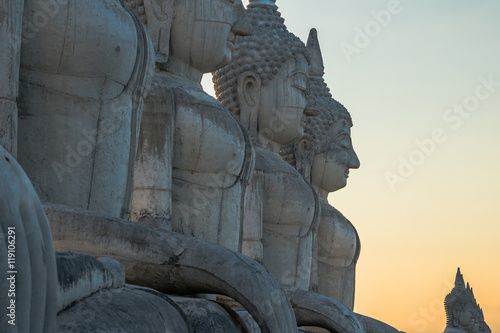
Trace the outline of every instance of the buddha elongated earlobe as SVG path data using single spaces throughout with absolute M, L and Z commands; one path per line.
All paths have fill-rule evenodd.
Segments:
M 294 145 L 295 149 L 296 168 L 302 175 L 306 181 L 311 182 L 311 174 L 312 162 L 314 157 L 310 148 L 312 144 L 308 138 L 303 138 Z
M 250 71 L 243 72 L 238 78 L 237 85 L 238 98 L 240 105 L 240 121 L 243 126 L 248 129 L 251 135 L 256 135 L 257 133 L 258 116 L 260 101 L 260 97 L 262 83 L 259 77 L 254 73 Z

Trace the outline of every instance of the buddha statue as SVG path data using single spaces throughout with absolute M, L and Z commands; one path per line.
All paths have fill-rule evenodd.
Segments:
M 250 30 L 245 18 L 245 11 L 240 0 L 219 0 L 214 1 L 196 0 L 173 1 L 161 1 L 169 10 L 170 29 L 161 32 L 162 44 L 170 46 L 168 59 L 157 58 L 157 67 L 152 90 L 146 101 L 143 126 L 141 130 L 132 208 L 132 220 L 195 237 L 238 251 L 240 247 L 243 193 L 253 167 L 253 148 L 245 132 L 221 103 L 203 91 L 200 83 L 203 73 L 214 71 L 230 62 L 236 36 L 249 34 Z M 154 4 L 154 0 L 148 0 L 143 3 L 146 9 Z M 147 9 L 145 13 L 149 23 L 149 17 Z
M 447 325 L 444 333 L 491 333 L 491 330 L 484 320 L 483 312 L 477 303 L 472 289 L 468 282 L 466 287 L 460 268 L 458 268 L 455 281 L 455 285 L 451 292 L 445 297 L 445 308 L 447 319 Z
M 308 41 L 308 47 L 311 55 L 310 78 L 311 85 L 308 108 L 318 112 L 320 116 L 308 117 L 304 140 L 295 146 L 296 155 L 294 163 L 304 176 L 313 186 L 319 197 L 321 209 L 320 221 L 317 232 L 315 258 L 317 265 L 317 276 L 313 276 L 313 280 L 317 280 L 318 292 L 340 302 L 352 310 L 354 305 L 355 269 L 360 250 L 360 241 L 355 228 L 340 212 L 328 203 L 327 198 L 329 193 L 336 191 L 346 186 L 349 170 L 358 168 L 360 163 L 352 145 L 350 129 L 352 125 L 351 117 L 343 105 L 333 99 L 323 78 L 324 68 L 316 30 L 312 28 Z M 284 156 L 290 156 L 284 148 Z
M 242 252 L 247 255 L 261 262 L 282 284 L 308 290 L 310 280 L 312 237 L 317 210 L 315 193 L 298 172 L 279 157 L 280 146 L 292 143 L 302 137 L 305 124 L 306 93 L 309 87 L 308 70 L 308 58 L 304 43 L 287 30 L 274 2 L 268 1 L 250 1 L 247 11 L 253 28 L 253 35 L 236 37 L 233 59 L 229 65 L 216 72 L 214 76 L 216 95 L 246 129 L 252 138 L 256 153 L 255 169 L 246 196 Z
M 23 36 L 20 71 L 18 156 L 20 163 L 30 178 L 42 201 L 62 204 L 77 208 L 87 209 L 115 217 L 127 217 L 129 213 L 133 182 L 133 173 L 142 107 L 154 70 L 153 46 L 143 24 L 118 0 L 79 0 L 57 1 L 50 4 L 33 0 L 25 0 Z

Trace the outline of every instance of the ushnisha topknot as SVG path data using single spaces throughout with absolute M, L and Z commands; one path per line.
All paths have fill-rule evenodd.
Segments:
M 260 78 L 262 85 L 266 86 L 276 75 L 284 64 L 289 60 L 300 54 L 308 59 L 305 45 L 299 38 L 287 30 L 282 17 L 273 1 L 252 1 L 248 7 L 247 14 L 254 32 L 248 36 L 236 36 L 232 62 L 225 67 L 213 73 L 213 81 L 217 98 L 234 116 L 239 117 L 240 111 L 237 95 L 237 81 L 240 74 L 246 71 L 252 71 Z

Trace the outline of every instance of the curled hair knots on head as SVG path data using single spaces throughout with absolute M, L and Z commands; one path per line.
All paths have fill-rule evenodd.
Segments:
M 247 14 L 252 25 L 253 33 L 248 36 L 235 36 L 235 48 L 232 55 L 232 63 L 213 73 L 213 82 L 217 99 L 236 116 L 239 116 L 240 110 L 237 95 L 237 81 L 240 74 L 247 71 L 251 71 L 260 78 L 262 85 L 266 86 L 279 72 L 284 63 L 300 54 L 308 59 L 305 44 L 297 37 L 288 31 L 280 14 L 275 8 L 261 7 L 252 7 L 247 10 Z
M 144 5 L 144 0 L 122 0 L 125 4 L 129 6 L 136 14 L 142 23 L 147 26 L 148 20 L 147 21 L 146 11 Z
M 472 293 L 468 290 L 462 287 L 455 287 L 445 298 L 444 302 L 447 319 L 447 325 L 455 328 L 457 319 L 453 310 L 461 312 L 465 310 L 468 304 L 473 307 L 469 309 L 472 311 L 473 318 L 479 319 L 481 325 L 485 325 L 489 328 L 484 321 L 484 317 L 481 310 L 474 297 Z
M 280 155 L 282 159 L 294 167 L 296 167 L 295 148 L 295 144 L 293 143 L 294 144 L 289 144 L 285 146 L 283 146 L 280 150 Z
M 453 309 L 461 311 L 465 309 L 466 304 L 470 302 L 470 298 L 465 293 L 457 292 L 452 292 L 446 296 L 445 299 L 445 308 Z

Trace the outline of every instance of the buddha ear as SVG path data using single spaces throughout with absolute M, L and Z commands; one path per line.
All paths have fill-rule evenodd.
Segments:
M 322 184 L 325 177 L 325 173 L 326 157 L 324 154 L 316 154 L 316 155 L 312 157 L 311 164 L 311 169 L 310 173 L 311 177 L 310 182 L 311 180 L 311 184 L 318 186 L 320 189 L 322 186 Z
M 258 114 L 260 106 L 261 92 L 262 83 L 259 77 L 253 71 L 246 71 L 239 75 L 237 83 L 237 90 L 240 109 L 240 123 L 249 131 L 251 135 L 257 135 Z
M 455 327 L 459 327 L 459 320 L 458 322 L 459 311 L 457 309 L 453 309 L 453 311 L 452 311 L 454 319 L 453 320 L 453 324 Z

